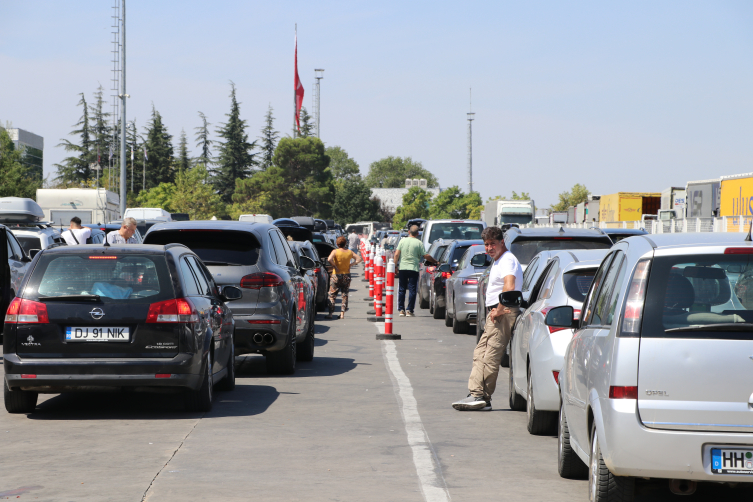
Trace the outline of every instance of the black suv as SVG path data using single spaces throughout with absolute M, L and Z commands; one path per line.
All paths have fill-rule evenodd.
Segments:
M 194 253 L 185 246 L 116 245 L 112 246 L 65 246 L 40 251 L 33 260 L 19 290 L 21 294 L 10 303 L 5 318 L 3 347 L 5 378 L 5 406 L 9 413 L 28 413 L 34 410 L 39 392 L 49 393 L 108 388 L 168 388 L 184 392 L 186 405 L 190 410 L 205 411 L 211 410 L 213 385 L 220 382 L 227 391 L 235 387 L 233 337 L 234 319 L 225 302 L 240 298 L 240 289 L 225 287 L 221 295 L 209 272 Z

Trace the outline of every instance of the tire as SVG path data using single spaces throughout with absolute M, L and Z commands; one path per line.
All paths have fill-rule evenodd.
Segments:
M 515 391 L 513 377 L 513 369 L 512 358 L 510 358 L 509 371 L 509 380 L 508 384 L 509 390 L 509 406 L 511 410 L 516 411 L 521 411 L 525 410 L 526 404 L 525 400 Z
M 595 425 L 592 426 L 591 439 L 592 450 L 588 476 L 589 500 L 592 502 L 630 502 L 634 499 L 635 483 L 635 478 L 629 477 L 616 476 L 611 473 L 605 464 L 602 457 Z
M 531 370 L 529 365 L 527 371 L 527 393 L 526 408 L 528 420 L 527 424 L 527 428 L 530 434 L 535 435 L 545 435 L 550 434 L 554 431 L 556 424 L 556 416 L 555 412 L 537 410 L 535 406 L 535 401 L 533 389 Z
M 228 391 L 234 390 L 236 384 L 235 379 L 236 378 L 235 371 L 235 359 L 234 340 L 231 339 L 231 352 L 228 359 L 227 366 L 227 374 L 225 378 L 220 382 L 218 386 L 219 390 Z
M 266 353 L 266 368 L 268 373 L 273 374 L 295 374 L 296 352 L 297 344 L 295 340 L 295 318 L 293 314 L 290 324 L 288 342 L 282 350 L 273 352 Z
M 510 354 L 512 339 L 507 345 L 501 359 L 500 366 L 503 367 L 509 367 L 510 361 Z
M 453 320 L 449 315 L 448 309 L 445 308 L 444 321 L 446 327 L 450 327 L 453 326 L 454 322 Z
M 4 384 L 4 400 L 7 413 L 18 414 L 24 414 L 31 413 L 35 410 L 38 399 L 38 393 L 31 391 L 24 391 L 19 389 L 13 390 L 9 389 L 7 381 Z
M 453 333 L 458 334 L 465 334 L 469 332 L 470 325 L 466 322 L 462 322 L 457 320 L 457 314 L 456 317 L 452 319 L 452 327 Z
M 565 415 L 564 404 L 561 404 L 558 423 L 558 470 L 559 474 L 562 478 L 578 480 L 583 479 L 587 479 L 589 470 L 587 466 L 576 453 L 573 449 L 570 443 L 570 438 L 569 429 Z
M 328 309 L 328 302 L 326 299 L 322 302 L 316 303 L 316 312 L 320 312 L 327 311 Z
M 307 332 L 306 337 L 303 342 L 297 344 L 296 351 L 296 356 L 298 361 L 309 362 L 313 360 L 315 347 L 315 329 L 314 320 L 315 314 L 312 313 L 311 320 L 309 324 L 309 328 Z
M 212 354 L 210 350 L 207 359 L 200 387 L 195 390 L 186 390 L 184 399 L 185 405 L 188 411 L 197 412 L 207 412 L 211 411 L 213 394 L 212 373 Z
M 446 308 L 439 308 L 436 302 L 436 294 L 434 297 L 434 301 L 433 318 L 436 319 L 441 319 L 444 317 Z
M 435 308 L 433 300 L 433 296 L 430 290 L 429 297 L 429 308 L 430 314 L 434 314 Z
M 418 288 L 419 306 L 419 308 L 424 309 L 428 309 L 429 307 L 429 301 L 422 296 L 420 285 Z

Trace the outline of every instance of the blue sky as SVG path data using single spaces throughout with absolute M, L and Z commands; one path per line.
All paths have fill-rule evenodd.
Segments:
M 192 139 L 202 110 L 215 128 L 229 110 L 229 81 L 234 80 L 251 138 L 258 136 L 268 104 L 273 105 L 278 131 L 291 132 L 293 111 L 293 28 L 298 23 L 299 69 L 306 92 L 304 104 L 310 109 L 315 68 L 326 69 L 322 86 L 322 140 L 346 149 L 366 173 L 371 162 L 388 155 L 413 157 L 436 175 L 443 187 L 457 185 L 466 190 L 468 88 L 473 87 L 474 186 L 484 197 L 528 191 L 541 208 L 555 202 L 558 193 L 582 182 L 596 195 L 625 191 L 656 191 L 691 180 L 753 171 L 753 2 L 636 1 L 632 2 L 333 2 L 180 2 L 127 0 L 128 119 L 144 127 L 153 103 L 176 139 L 183 127 Z M 0 119 L 45 137 L 45 173 L 65 155 L 56 146 L 80 116 L 77 92 L 91 97 L 99 83 L 109 90 L 111 1 L 0 1 Z

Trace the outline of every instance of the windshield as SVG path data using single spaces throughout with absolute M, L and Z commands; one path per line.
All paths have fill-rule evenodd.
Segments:
M 528 214 L 524 215 L 517 215 L 505 214 L 503 213 L 499 215 L 499 225 L 510 223 L 523 224 L 532 223 L 533 219 L 532 215 Z
M 593 268 L 594 269 L 584 269 L 563 273 L 563 282 L 565 290 L 568 296 L 575 301 L 582 303 L 584 300 L 597 269 Z
M 460 239 L 467 240 L 480 239 L 483 229 L 483 225 L 478 223 L 455 223 L 450 222 L 446 223 L 432 223 L 428 242 L 432 243 L 440 238 L 449 239 Z
M 39 237 L 29 236 L 15 236 L 27 255 L 31 249 L 42 249 L 41 240 Z
M 364 234 L 368 233 L 368 227 L 364 225 L 349 225 L 346 227 L 346 231 L 349 235 L 350 232 L 354 230 L 357 234 Z
M 226 230 L 191 230 L 184 230 L 156 231 L 149 234 L 146 239 L 146 244 L 161 244 L 178 243 L 186 246 L 199 256 L 204 263 L 209 266 L 236 265 L 256 265 L 259 254 L 259 245 L 255 237 L 251 233 Z
M 602 240 L 589 238 L 557 237 L 553 238 L 524 238 L 516 239 L 512 244 L 510 250 L 516 257 L 522 265 L 527 265 L 540 251 L 550 251 L 588 249 L 608 249 L 612 246 L 611 242 L 604 242 L 609 239 Z
M 105 301 L 128 301 L 147 298 L 151 301 L 173 297 L 173 288 L 163 255 L 106 255 L 99 252 L 93 255 L 85 254 L 59 255 L 43 255 L 33 273 L 25 290 L 26 298 L 36 300 L 40 297 L 54 297 L 76 295 L 98 295 Z
M 655 258 L 651 266 L 641 337 L 665 337 L 669 336 L 686 337 L 693 336 L 707 338 L 750 338 L 753 331 L 753 278 L 753 255 L 690 255 Z

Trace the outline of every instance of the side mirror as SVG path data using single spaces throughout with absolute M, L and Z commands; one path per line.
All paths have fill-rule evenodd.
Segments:
M 522 294 L 520 291 L 507 291 L 499 294 L 499 303 L 508 308 L 521 308 L 524 302 Z
M 234 286 L 226 286 L 222 288 L 221 297 L 222 301 L 229 301 L 238 300 L 242 298 L 242 290 Z
M 445 264 L 441 264 L 436 270 L 436 271 L 441 272 L 451 272 L 451 268 L 449 264 L 447 263 L 443 263 Z
M 471 258 L 470 264 L 474 267 L 487 267 L 486 258 L 489 256 L 483 253 L 480 253 L 475 255 Z
M 457 262 L 455 262 L 451 264 L 451 268 L 453 272 L 457 270 L 459 265 Z
M 30 249 L 28 254 L 30 259 L 33 259 L 40 251 L 41 253 L 41 249 Z
M 315 269 L 316 267 L 316 262 L 312 259 L 306 256 L 301 256 L 300 259 L 301 269 L 306 271 Z
M 551 309 L 547 314 L 545 320 L 545 325 L 553 327 L 577 329 L 579 320 L 574 318 L 574 310 L 572 306 L 561 306 Z

